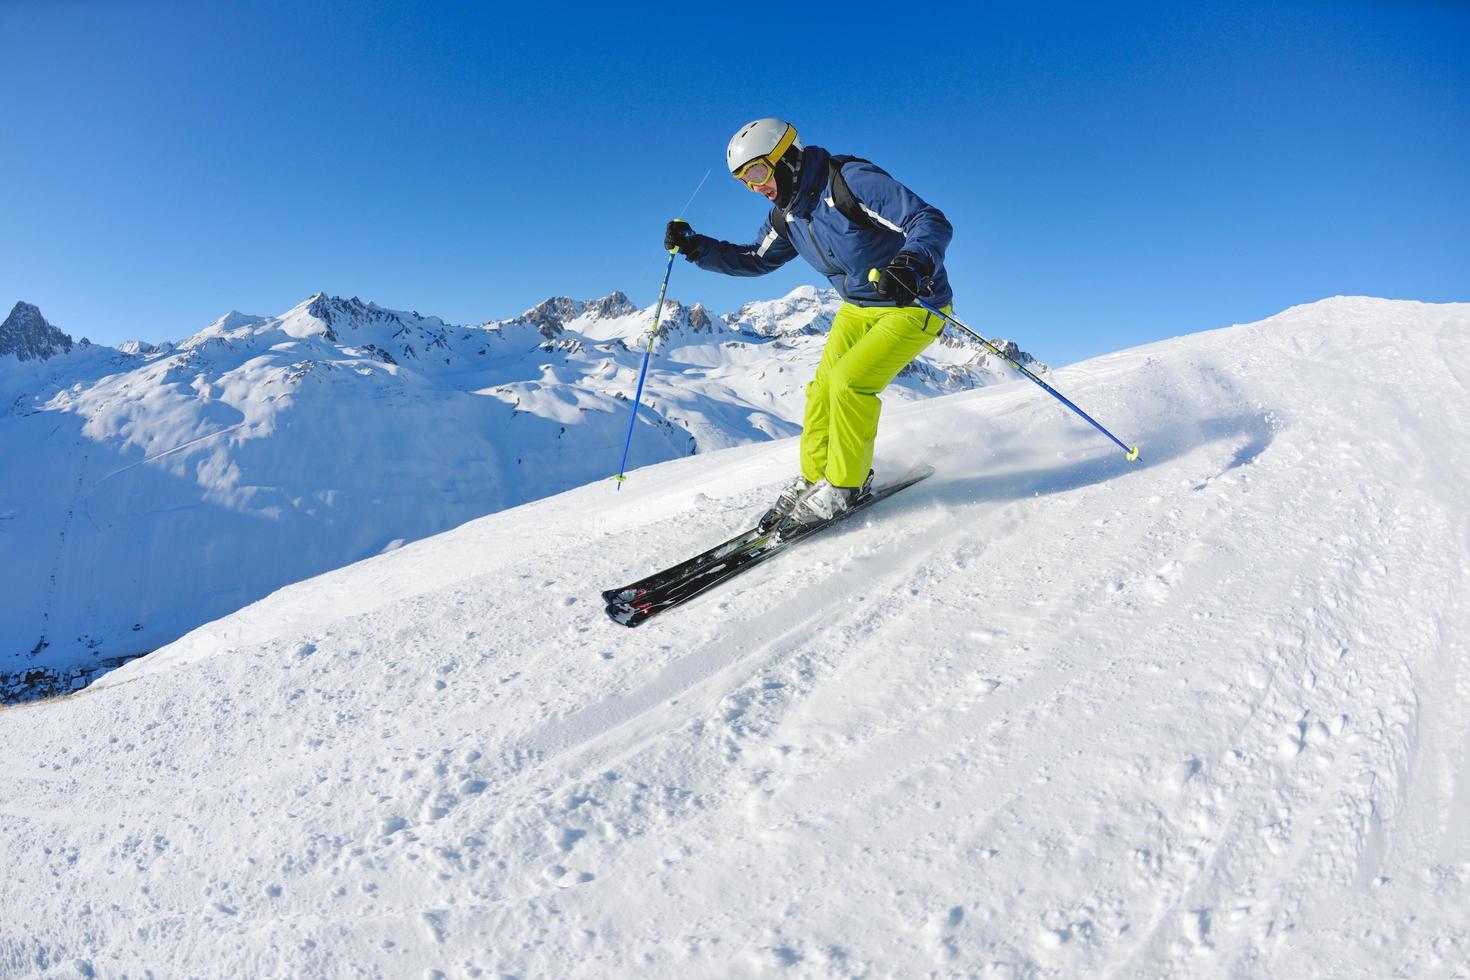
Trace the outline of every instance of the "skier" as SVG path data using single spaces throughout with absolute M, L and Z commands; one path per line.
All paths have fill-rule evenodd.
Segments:
M 912 303 L 916 295 L 948 313 L 952 297 L 942 260 L 953 230 L 943 214 L 873 163 L 860 158 L 832 155 L 820 146 L 802 146 L 791 123 L 764 117 L 739 128 L 727 146 L 727 164 L 732 175 L 774 204 L 753 244 L 739 245 L 695 233 L 689 224 L 678 219 L 668 223 L 664 244 L 705 270 L 740 276 L 767 275 L 799 254 L 827 278 L 844 301 L 835 317 L 814 379 L 808 384 L 800 452 L 801 471 L 761 519 L 760 528 L 811 524 L 836 518 L 871 489 L 871 463 L 881 407 L 878 394 L 943 331 L 944 321 Z M 875 284 L 867 276 L 873 267 L 882 270 Z

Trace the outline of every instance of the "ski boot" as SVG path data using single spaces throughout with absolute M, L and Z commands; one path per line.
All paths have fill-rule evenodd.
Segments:
M 761 532 L 767 532 L 791 514 L 801 497 L 815 485 L 799 475 L 797 478 L 785 486 L 773 506 L 759 519 L 758 526 Z
M 873 474 L 871 470 L 861 487 L 835 487 L 824 479 L 814 484 L 798 498 L 790 513 L 780 525 L 783 529 L 817 524 L 830 521 L 840 516 L 872 491 Z

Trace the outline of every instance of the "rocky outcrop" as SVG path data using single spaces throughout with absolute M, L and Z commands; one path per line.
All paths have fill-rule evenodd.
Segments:
M 18 301 L 12 311 L 0 327 L 0 357 L 15 355 L 20 361 L 45 360 L 62 353 L 70 353 L 74 345 L 71 337 L 49 323 L 35 305 Z

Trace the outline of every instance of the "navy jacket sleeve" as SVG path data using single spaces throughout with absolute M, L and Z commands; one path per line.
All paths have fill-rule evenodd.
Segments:
M 867 215 L 875 222 L 906 236 L 901 251 L 914 255 L 927 264 L 931 274 L 940 268 L 953 233 L 952 227 L 941 211 L 926 202 L 905 186 L 873 165 L 864 161 L 852 161 L 843 165 L 842 176 Z
M 768 274 L 791 260 L 797 253 L 789 241 L 775 232 L 768 218 L 763 224 L 755 242 L 745 245 L 737 245 L 702 235 L 694 235 L 693 248 L 688 251 L 687 257 L 702 269 L 729 275 L 750 277 Z

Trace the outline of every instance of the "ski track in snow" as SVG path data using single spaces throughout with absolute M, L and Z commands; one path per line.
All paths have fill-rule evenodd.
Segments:
M 751 520 L 793 463 L 793 443 L 737 449 L 639 471 L 616 499 L 596 485 L 510 511 L 277 593 L 66 699 L 0 711 L 0 839 L 6 849 L 0 975 L 191 974 L 442 976 L 1464 977 L 1470 960 L 1470 660 L 1467 649 L 1470 307 L 1335 299 L 1253 324 L 1127 351 L 1058 372 L 1058 388 L 1144 447 L 1133 467 L 1041 392 L 1023 383 L 891 410 L 878 456 L 891 469 L 924 457 L 940 468 L 929 481 L 637 631 L 607 623 L 597 592 L 688 553 Z

